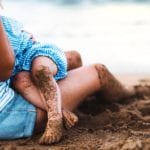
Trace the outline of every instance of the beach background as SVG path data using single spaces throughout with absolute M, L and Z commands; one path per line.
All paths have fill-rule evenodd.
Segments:
M 150 13 L 150 0 L 4 0 L 2 14 L 15 18 L 24 24 L 26 30 L 34 34 L 34 35 L 38 41 L 54 43 L 64 50 L 78 50 L 81 54 L 85 65 L 92 63 L 99 62 L 104 64 L 116 75 L 118 79 L 126 85 L 138 85 L 150 87 Z M 53 145 L 43 146 L 38 144 L 38 141 L 41 136 L 41 134 L 33 136 L 32 138 L 23 139 L 11 141 L 0 141 L 0 150 L 150 150 L 150 97 L 145 95 L 138 98 L 132 98 L 120 103 L 109 104 L 102 102 L 102 99 L 98 95 L 94 94 L 93 96 L 87 98 L 86 102 L 80 106 L 76 113 L 79 117 L 79 123 L 72 129 L 64 132 L 64 135 L 62 141 Z
M 150 0 L 12 0 L 6 0 L 2 2 L 4 7 L 2 14 L 12 17 L 23 23 L 26 30 L 34 34 L 37 40 L 44 42 L 49 42 L 55 44 L 64 50 L 78 50 L 82 55 L 84 64 L 99 62 L 106 64 L 111 71 L 116 74 L 150 74 L 150 63 L 149 59 L 150 53 Z

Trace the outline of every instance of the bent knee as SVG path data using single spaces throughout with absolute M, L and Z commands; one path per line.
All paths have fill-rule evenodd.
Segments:
M 40 57 L 35 58 L 32 64 L 32 75 L 34 76 L 36 72 L 37 72 L 43 69 L 48 71 L 52 73 L 54 76 L 57 72 L 57 66 L 50 58 L 42 56 L 38 56 Z
M 29 72 L 24 72 L 26 71 L 22 72 L 21 72 L 15 76 L 12 82 L 13 86 L 17 91 L 24 90 L 24 88 L 25 88 L 31 84 L 31 77 Z
M 74 69 L 82 66 L 82 60 L 81 56 L 79 52 L 75 50 L 71 50 L 73 51 L 69 51 L 65 52 L 68 64 L 68 70 Z

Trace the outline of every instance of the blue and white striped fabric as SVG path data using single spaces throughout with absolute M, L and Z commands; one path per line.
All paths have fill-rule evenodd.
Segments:
M 9 80 L 5 82 L 0 82 L 0 111 L 13 99 L 14 95 L 14 91 L 10 88 L 9 87 Z
M 56 64 L 58 69 L 58 71 L 55 77 L 56 81 L 57 80 L 64 78 L 67 74 L 67 61 L 63 51 L 59 48 L 52 44 L 48 44 L 36 42 L 33 42 L 31 38 L 31 35 L 23 30 L 23 26 L 15 20 L 2 16 L 2 21 L 8 37 L 11 44 L 14 50 L 15 54 L 15 65 L 14 69 L 13 74 L 14 75 L 23 70 L 27 70 L 27 71 L 31 70 L 31 64 L 34 58 L 38 56 L 46 56 L 53 60 Z
M 13 48 L 15 55 L 15 64 L 13 72 L 12 77 L 18 73 L 24 70 L 29 71 L 31 70 L 31 64 L 34 58 L 38 56 L 46 56 L 50 58 L 56 63 L 58 70 L 58 71 L 54 78 L 57 80 L 64 78 L 67 74 L 67 61 L 65 56 L 63 52 L 58 48 L 54 45 L 50 44 L 42 44 L 38 42 L 33 42 L 29 33 L 23 31 L 23 25 L 14 20 L 13 19 L 2 16 L 1 17 L 2 21 L 9 40 L 11 45 Z M 9 88 L 9 80 L 6 82 L 0 82 L 0 110 L 2 110 L 13 97 L 14 96 L 14 92 L 13 90 Z

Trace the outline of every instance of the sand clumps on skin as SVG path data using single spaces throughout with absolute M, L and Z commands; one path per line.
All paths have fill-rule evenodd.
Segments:
M 150 96 L 144 96 L 141 98 L 133 98 L 121 103 L 108 104 L 104 103 L 100 104 L 99 97 L 95 96 L 87 98 L 87 102 L 82 105 L 77 113 L 78 113 L 79 117 L 79 122 L 74 128 L 64 132 L 63 138 L 60 142 L 54 145 L 48 146 L 42 146 L 38 144 L 38 140 L 41 135 L 32 136 L 34 138 L 12 141 L 0 141 L 0 150 L 49 150 L 47 149 L 56 150 L 149 150 L 150 148 Z
M 48 119 L 47 123 L 46 128 L 43 135 L 42 136 L 39 141 L 40 144 L 44 144 L 46 145 L 55 143 L 59 142 L 62 137 L 63 133 L 63 122 L 66 128 L 70 128 L 75 125 L 78 121 L 78 117 L 73 113 L 64 109 L 61 108 L 61 97 L 59 93 L 60 92 L 55 80 L 54 79 L 52 74 L 49 69 L 49 68 L 43 66 L 43 67 L 38 70 L 33 77 L 34 81 L 38 88 L 42 98 L 45 104 L 47 109 Z

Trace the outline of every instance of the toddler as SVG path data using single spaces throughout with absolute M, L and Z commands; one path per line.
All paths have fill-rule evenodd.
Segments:
M 30 71 L 33 80 L 38 89 L 42 100 L 47 109 L 48 115 L 48 120 L 47 124 L 46 129 L 40 141 L 41 144 L 49 144 L 57 142 L 61 139 L 63 130 L 62 123 L 61 96 L 59 89 L 56 82 L 58 80 L 65 78 L 67 74 L 67 63 L 66 58 L 63 52 L 59 48 L 54 45 L 50 44 L 43 44 L 38 42 L 34 42 L 31 38 L 30 34 L 24 31 L 22 25 L 16 21 L 10 18 L 4 17 L 6 16 L 1 16 L 1 20 L 10 43 L 14 51 L 15 59 L 15 63 L 11 79 L 12 80 L 15 75 L 22 71 Z M 72 112 L 67 111 L 63 113 L 65 119 L 63 120 L 67 121 L 66 125 L 70 124 L 69 123 L 69 119 L 66 117 L 72 117 L 71 121 L 73 120 L 74 123 L 77 122 L 77 118 Z M 26 95 L 22 95 L 33 104 L 38 107 L 40 102 L 34 98 L 30 98 Z

